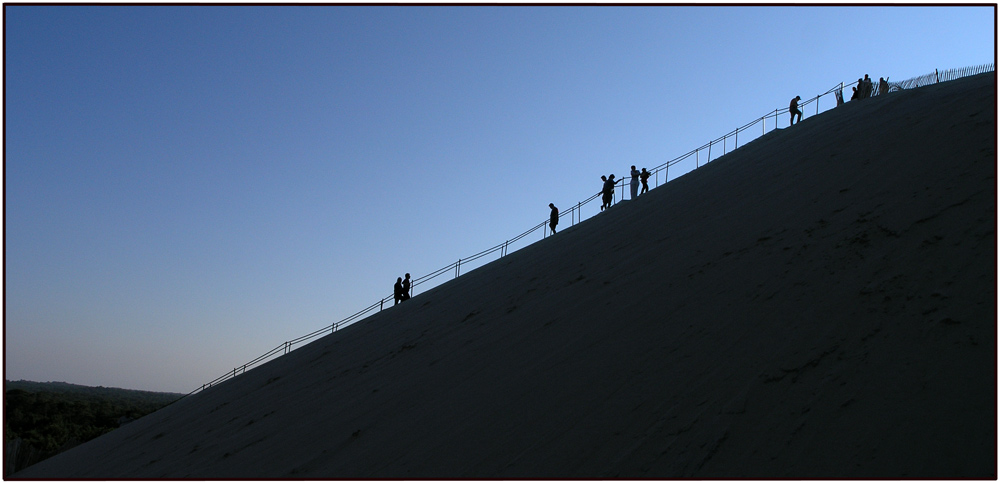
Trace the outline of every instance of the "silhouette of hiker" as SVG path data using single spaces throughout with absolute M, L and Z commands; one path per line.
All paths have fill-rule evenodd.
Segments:
M 888 94 L 890 86 L 889 85 L 887 79 L 881 78 L 880 76 L 878 95 Z
M 640 193 L 641 194 L 647 193 L 649 189 L 648 184 L 648 179 L 651 174 L 645 169 L 647 168 L 643 168 L 639 176 L 640 180 L 642 184 L 642 189 Z
M 630 191 L 632 200 L 636 199 L 638 195 L 639 183 L 639 177 L 640 173 L 633 164 L 630 172 Z
M 607 177 L 603 175 L 601 176 L 602 182 L 602 188 L 600 192 L 602 196 L 602 204 L 600 208 L 602 212 L 606 208 L 607 200 L 605 186 L 607 182 Z
M 403 299 L 402 277 L 398 277 L 396 282 L 394 286 L 394 305 L 398 305 Z
M 801 122 L 802 112 L 798 108 L 798 102 L 801 97 L 797 96 L 791 100 L 789 108 L 790 117 L 790 126 L 795 123 L 796 114 L 798 117 L 798 121 Z
M 852 92 L 853 92 L 851 97 L 850 100 L 854 100 L 859 99 L 859 94 L 858 87 L 852 87 Z M 859 87 L 860 85 L 861 79 L 859 79 Z
M 873 92 L 873 87 L 872 82 L 867 73 L 864 76 L 864 98 L 870 98 Z
M 409 299 L 410 295 L 409 296 L 411 282 L 410 279 L 410 274 L 406 272 L 405 277 L 401 284 L 402 293 L 401 296 L 401 301 L 405 301 Z
M 550 223 L 549 225 L 553 235 L 556 233 L 556 227 L 558 223 L 559 219 L 559 212 L 558 208 L 553 205 L 555 204 L 550 203 L 549 206 L 551 208 L 550 219 Z
M 603 211 L 607 208 L 609 204 L 608 193 L 607 188 L 608 180 L 606 176 L 602 175 L 601 178 L 603 182 L 601 192 L 602 196 L 602 200 L 601 211 Z

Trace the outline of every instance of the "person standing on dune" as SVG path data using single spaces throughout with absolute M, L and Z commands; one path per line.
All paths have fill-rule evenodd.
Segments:
M 402 277 L 398 277 L 396 282 L 394 286 L 394 305 L 398 305 L 403 299 Z
M 640 194 L 644 194 L 649 191 L 648 182 L 648 178 L 650 177 L 651 173 L 646 170 L 646 168 L 642 168 L 642 170 L 639 176 L 640 180 L 642 184 L 642 189 Z
M 635 165 L 632 164 L 630 174 L 630 189 L 631 199 L 634 200 L 638 197 L 639 185 L 640 179 L 639 181 L 640 172 L 637 170 Z
M 405 279 L 401 282 L 402 292 L 401 301 L 407 301 L 410 297 L 410 290 L 411 282 L 409 273 L 405 273 Z
M 606 176 L 602 175 L 601 177 L 602 181 L 602 188 L 601 192 L 602 196 L 602 200 L 601 211 L 604 211 L 609 205 L 608 190 L 607 188 L 608 180 Z

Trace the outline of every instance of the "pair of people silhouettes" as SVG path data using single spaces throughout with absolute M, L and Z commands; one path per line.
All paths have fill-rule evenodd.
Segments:
M 609 176 L 611 177 L 601 176 L 601 178 L 604 182 L 602 189 L 602 202 L 601 211 L 611 207 L 613 203 L 614 190 L 616 183 L 614 173 Z
M 397 281 L 394 286 L 394 295 L 395 305 L 410 298 L 409 294 L 411 282 L 409 273 L 405 273 L 405 280 L 402 278 L 397 278 Z
M 631 195 L 632 199 L 636 199 L 639 194 L 644 193 L 648 192 L 649 189 L 648 184 L 648 179 L 651 173 L 646 170 L 646 168 L 642 168 L 641 172 L 636 169 L 636 166 L 632 165 L 630 173 L 631 178 L 630 185 Z M 641 181 L 642 189 L 639 193 L 639 185 Z

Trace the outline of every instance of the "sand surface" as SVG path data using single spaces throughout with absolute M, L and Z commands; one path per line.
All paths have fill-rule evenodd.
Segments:
M 996 85 L 993 73 L 847 104 L 762 137 L 693 172 L 372 317 L 17 474 L 14 478 L 78 478 L 531 479 L 648 478 L 743 479 L 997 478 L 996 363 Z

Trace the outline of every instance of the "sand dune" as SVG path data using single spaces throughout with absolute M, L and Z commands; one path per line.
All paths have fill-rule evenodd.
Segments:
M 361 322 L 19 473 L 14 478 L 260 478 L 357 479 L 600 478 L 715 479 L 996 478 L 996 82 L 992 73 L 848 104 L 771 133 L 691 173 Z

